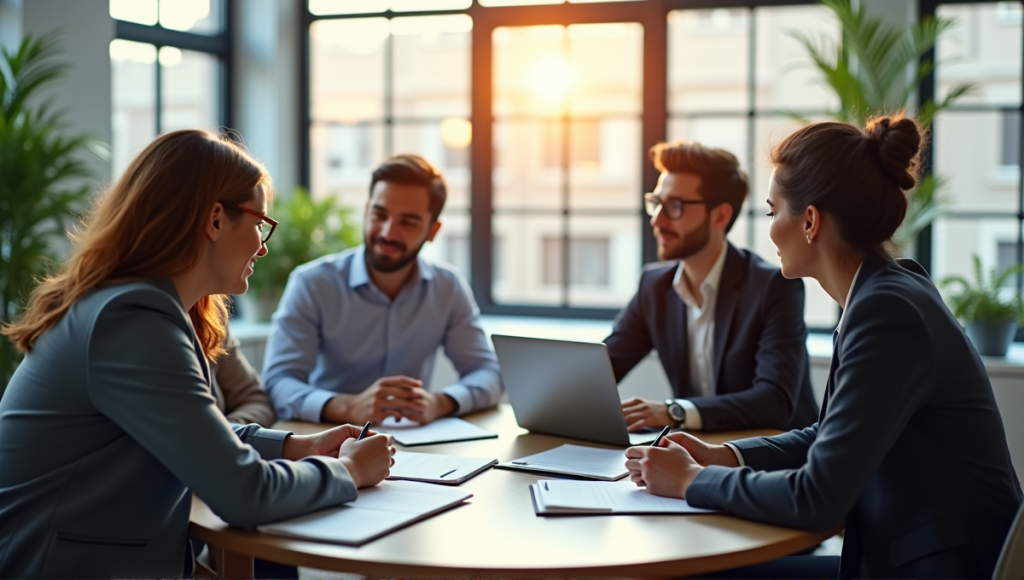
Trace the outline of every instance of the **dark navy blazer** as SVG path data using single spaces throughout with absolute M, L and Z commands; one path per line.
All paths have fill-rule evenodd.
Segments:
M 865 261 L 847 301 L 848 307 L 837 337 L 827 391 L 818 422 L 811 427 L 768 438 L 753 438 L 736 441 L 747 468 L 707 467 L 690 486 L 686 499 L 696 506 L 721 509 L 741 517 L 798 528 L 826 530 L 847 521 L 840 577 L 921 578 L 990 578 L 1003 542 L 1021 500 L 1021 489 L 1011 462 L 1002 422 L 984 365 L 923 269 L 913 261 L 889 261 L 873 254 Z
M 700 411 L 703 427 L 706 431 L 759 428 L 795 429 L 805 427 L 813 423 L 819 412 L 811 387 L 804 318 L 805 291 L 802 280 L 786 280 L 778 269 L 749 251 L 737 249 L 729 243 L 720 281 L 715 305 L 714 356 L 715 396 L 703 397 L 691 384 L 686 307 L 672 286 L 679 261 L 663 262 L 646 267 L 641 278 L 639 290 L 628 305 L 616 318 L 612 334 L 605 338 L 617 382 L 653 350 L 657 350 L 675 397 L 689 399 Z

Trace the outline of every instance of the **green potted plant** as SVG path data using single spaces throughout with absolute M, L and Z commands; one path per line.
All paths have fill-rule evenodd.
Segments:
M 297 188 L 288 196 L 275 197 L 270 214 L 281 223 L 269 243 L 268 254 L 257 261 L 253 274 L 249 279 L 250 288 L 243 303 L 243 314 L 256 321 L 267 321 L 276 308 L 291 272 L 298 266 L 324 255 L 338 252 L 361 243 L 361 231 L 348 209 L 340 207 L 336 198 L 330 196 L 320 200 L 313 200 L 305 189 Z
M 61 112 L 52 110 L 46 102 L 40 102 L 38 94 L 66 73 L 69 65 L 59 59 L 59 37 L 52 35 L 38 37 L 27 35 L 15 51 L 0 50 L 0 323 L 10 322 L 16 317 L 36 280 L 57 265 L 66 245 L 66 232 L 71 222 L 85 206 L 96 182 L 95 177 L 83 160 L 88 151 L 108 159 L 104 145 L 86 136 L 68 131 Z M 0 341 L 0 395 L 4 390 L 20 359 L 20 354 L 7 339 Z
M 955 19 L 927 17 L 904 29 L 887 23 L 882 19 L 867 16 L 863 4 L 855 8 L 849 0 L 821 0 L 822 4 L 831 10 L 840 24 L 840 40 L 795 30 L 788 33 L 802 45 L 824 85 L 833 91 L 839 102 L 839 108 L 829 113 L 834 119 L 863 127 L 871 116 L 906 111 L 922 80 L 934 70 L 934 62 L 922 57 L 934 48 L 940 36 L 956 25 Z M 939 176 L 929 175 L 922 179 L 917 188 L 910 193 L 908 214 L 893 239 L 897 246 L 907 248 L 921 231 L 943 212 L 945 203 L 939 192 L 943 183 Z M 935 115 L 975 89 L 972 83 L 961 83 L 952 87 L 941 101 L 928 100 L 918 105 L 913 114 L 922 127 L 929 127 Z
M 947 300 L 953 314 L 964 323 L 966 332 L 980 354 L 987 356 L 1005 356 L 1007 349 L 1024 317 L 1024 302 L 1014 286 L 1011 297 L 1006 295 L 1012 291 L 1004 287 L 1013 275 L 1022 272 L 1018 264 L 999 271 L 992 269 L 987 285 L 980 259 L 974 255 L 975 277 L 974 284 L 959 276 L 950 276 L 940 281 L 940 288 L 955 288 Z

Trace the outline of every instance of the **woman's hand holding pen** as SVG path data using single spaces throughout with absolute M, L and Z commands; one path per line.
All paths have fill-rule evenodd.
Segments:
M 390 473 L 390 467 L 394 465 L 394 458 L 395 450 L 392 436 L 387 434 L 378 434 L 369 430 L 370 422 L 369 420 L 360 431 L 353 426 L 347 426 L 358 431 L 355 436 L 347 439 L 342 443 L 338 452 L 338 457 L 346 467 L 357 488 L 367 487 L 375 485 L 387 478 Z
M 684 498 L 691 483 L 706 465 L 738 466 L 737 459 L 726 446 L 709 445 L 688 434 L 680 432 L 668 435 L 661 440 L 659 446 L 643 446 L 631 447 L 625 451 L 627 459 L 625 465 L 630 473 L 630 479 L 639 486 L 646 486 L 651 493 L 662 496 Z

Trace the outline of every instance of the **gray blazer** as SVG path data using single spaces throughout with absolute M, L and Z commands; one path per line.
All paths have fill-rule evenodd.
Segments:
M 745 439 L 735 442 L 747 466 L 742 468 L 707 467 L 695 479 L 686 496 L 692 505 L 721 509 L 742 517 L 796 528 L 827 530 L 847 519 L 840 577 L 923 578 L 990 578 L 1004 538 L 1021 501 L 1021 490 L 1011 463 L 1002 422 L 983 363 L 923 269 L 912 261 L 887 261 L 873 254 L 864 262 L 850 295 L 834 353 L 826 395 L 817 424 L 774 437 Z
M 292 462 L 279 459 L 287 432 L 267 430 L 254 425 L 230 427 L 210 394 L 208 365 L 170 280 L 130 282 L 96 290 L 79 299 L 61 320 L 38 340 L 14 375 L 0 404 L 0 578 L 177 577 L 191 573 L 191 555 L 186 546 L 192 492 L 201 497 L 225 522 L 247 528 L 354 500 L 358 493 L 344 465 L 336 459 L 321 457 Z

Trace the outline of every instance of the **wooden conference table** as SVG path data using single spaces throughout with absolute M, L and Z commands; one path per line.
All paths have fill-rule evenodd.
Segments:
M 812 547 L 836 532 L 816 533 L 762 524 L 724 515 L 654 516 L 536 516 L 527 486 L 540 476 L 491 468 L 458 487 L 474 494 L 467 503 L 392 533 L 358 548 L 260 534 L 230 527 L 197 498 L 193 500 L 190 533 L 220 555 L 217 573 L 226 578 L 251 577 L 253 556 L 279 563 L 382 577 L 431 577 L 628 576 L 637 577 L 693 575 L 766 561 Z M 549 449 L 566 442 L 588 445 L 580 441 L 529 433 L 517 426 L 511 408 L 504 404 L 497 409 L 474 414 L 464 418 L 500 434 L 494 439 L 407 448 L 413 451 L 496 458 L 502 462 Z M 748 436 L 776 434 L 774 429 L 697 434 L 706 441 L 716 443 Z M 300 433 L 316 432 L 330 426 L 283 421 L 274 427 Z

